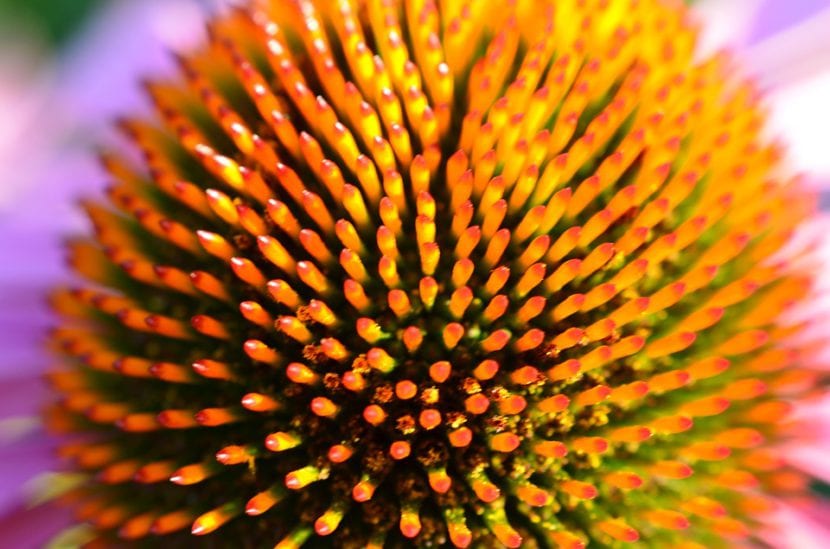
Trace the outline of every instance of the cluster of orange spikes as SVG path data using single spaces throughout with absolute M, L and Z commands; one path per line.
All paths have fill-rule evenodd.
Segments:
M 161 122 L 129 119 L 121 127 L 143 153 L 146 170 L 110 153 L 103 160 L 114 182 L 108 190 L 111 205 L 85 204 L 97 238 L 71 243 L 71 263 L 94 286 L 57 292 L 54 307 L 69 318 L 52 339 L 69 361 L 49 378 L 64 396 L 46 416 L 53 429 L 86 435 L 61 449 L 91 479 L 68 495 L 102 547 L 162 535 L 166 546 L 192 546 L 192 535 L 216 535 L 220 545 L 371 547 L 412 545 L 578 547 L 644 540 L 656 545 L 689 548 L 725 546 L 751 534 L 751 522 L 771 505 L 768 494 L 801 490 L 806 479 L 783 465 L 769 445 L 783 436 L 790 399 L 815 386 L 811 342 L 791 343 L 802 327 L 778 318 L 811 290 L 797 250 L 780 256 L 796 223 L 810 213 L 810 197 L 777 173 L 778 149 L 761 140 L 762 119 L 752 87 L 730 80 L 727 58 L 693 59 L 695 35 L 684 7 L 660 0 L 511 1 L 499 3 L 447 0 L 264 0 L 211 22 L 209 47 L 179 59 L 185 81 L 147 83 Z

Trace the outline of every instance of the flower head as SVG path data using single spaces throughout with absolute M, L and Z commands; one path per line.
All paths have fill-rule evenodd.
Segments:
M 794 429 L 783 420 L 793 399 L 813 388 L 819 375 L 810 369 L 814 345 L 795 339 L 802 327 L 783 314 L 811 291 L 802 250 L 788 243 L 795 226 L 811 213 L 812 197 L 778 168 L 779 148 L 763 139 L 758 95 L 751 85 L 733 79 L 728 58 L 694 59 L 695 32 L 682 5 L 654 0 L 623 2 L 469 4 L 460 2 L 261 2 L 213 21 L 206 49 L 180 58 L 182 80 L 146 83 L 158 119 L 124 119 L 120 125 L 144 157 L 142 166 L 113 151 L 102 159 L 112 177 L 108 204 L 86 203 L 96 238 L 71 243 L 71 263 L 92 284 L 55 293 L 54 306 L 68 318 L 52 337 L 67 366 L 49 377 L 64 396 L 46 415 L 52 428 L 77 435 L 62 452 L 90 477 L 74 494 L 79 516 L 102 542 L 160 536 L 171 546 L 209 535 L 220 545 L 344 546 L 556 544 L 565 547 L 644 540 L 668 546 L 710 547 L 752 534 L 752 526 L 777 494 L 802 491 L 805 478 L 780 464 L 773 447 Z

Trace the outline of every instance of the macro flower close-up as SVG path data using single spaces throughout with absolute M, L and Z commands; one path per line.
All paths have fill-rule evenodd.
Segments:
M 830 407 L 826 316 L 830 308 L 826 129 L 830 123 L 830 6 L 811 0 L 506 0 L 122 0 L 79 2 L 77 11 L 1 4 L 0 45 L 0 158 L 6 179 L 0 193 L 2 399 L 0 403 L 0 547 L 273 547 L 278 548 L 517 547 L 819 548 L 830 542 Z

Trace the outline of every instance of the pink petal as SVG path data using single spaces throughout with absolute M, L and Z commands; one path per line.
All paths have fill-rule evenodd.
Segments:
M 800 509 L 788 503 L 782 503 L 777 510 L 773 512 L 772 521 L 772 529 L 765 531 L 763 535 L 776 549 L 825 549 L 830 543 L 830 529 L 824 524 L 811 518 L 811 510 Z
M 41 547 L 62 530 L 72 525 L 71 517 L 69 511 L 53 504 L 41 506 L 31 509 L 26 509 L 19 506 L 0 518 L 0 539 L 3 547 L 26 549 L 33 549 Z

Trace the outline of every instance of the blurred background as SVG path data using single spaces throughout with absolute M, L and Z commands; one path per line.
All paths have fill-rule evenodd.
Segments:
M 169 50 L 191 48 L 202 36 L 203 18 L 222 2 L 212 0 L 0 0 L 0 120 L 0 170 L 4 183 L 0 188 L 0 215 L 12 213 L 14 200 L 51 180 L 50 189 L 56 192 L 54 208 L 73 207 L 67 199 L 80 186 L 88 188 L 100 187 L 100 181 L 88 181 L 82 185 L 92 144 L 99 141 L 114 117 L 141 106 L 142 99 L 136 83 L 141 75 L 162 73 L 171 69 Z
M 3 0 L 0 4 L 0 21 L 13 24 L 8 27 L 26 31 L 33 41 L 37 40 L 45 42 L 51 47 L 59 47 L 76 31 L 86 18 L 103 4 L 103 0 L 75 0 L 71 1 L 37 0 L 30 0 L 26 2 L 11 0 Z

